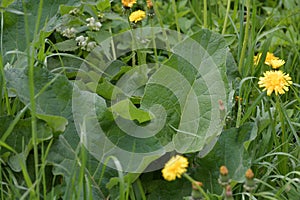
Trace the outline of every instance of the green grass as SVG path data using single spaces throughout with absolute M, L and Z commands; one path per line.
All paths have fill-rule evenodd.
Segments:
M 196 0 L 170 1 L 159 0 L 153 2 L 153 8 L 146 8 L 146 1 L 139 1 L 130 9 L 124 10 L 121 1 L 88 1 L 84 3 L 79 1 L 69 1 L 68 5 L 41 1 L 37 4 L 33 1 L 6 1 L 0 3 L 1 20 L 0 43 L 0 183 L 0 199 L 137 199 L 188 199 L 192 194 L 191 182 L 195 180 L 203 182 L 200 192 L 204 199 L 226 199 L 225 190 L 218 183 L 220 165 L 226 165 L 229 170 L 230 184 L 234 199 L 271 199 L 296 200 L 300 198 L 300 139 L 300 102 L 299 91 L 300 63 L 299 4 L 297 0 L 279 1 L 237 1 L 200 1 Z M 137 108 L 132 111 L 143 109 L 148 112 L 150 101 L 155 103 L 165 95 L 156 95 L 149 82 L 154 81 L 150 77 L 161 69 L 162 64 L 171 64 L 191 82 L 193 78 L 187 60 L 177 57 L 172 50 L 174 43 L 184 41 L 188 35 L 196 38 L 199 33 L 215 34 L 227 43 L 228 55 L 220 56 L 227 59 L 218 69 L 225 70 L 228 85 L 225 103 L 226 116 L 222 121 L 224 125 L 217 143 L 205 157 L 199 156 L 204 152 L 194 151 L 183 153 L 189 160 L 189 168 L 184 178 L 169 182 L 162 179 L 160 168 L 146 172 L 127 172 L 123 162 L 108 151 L 105 160 L 102 152 L 92 151 L 83 143 L 96 141 L 96 139 L 86 141 L 85 134 L 93 129 L 90 123 L 97 121 L 114 144 L 126 150 L 143 151 L 138 142 L 128 139 L 115 123 L 115 116 L 110 110 L 117 101 L 114 95 L 125 95 Z M 272 70 L 263 61 L 268 51 L 286 62 L 280 69 L 291 76 L 293 83 L 285 94 L 269 96 L 258 87 L 258 81 L 265 71 Z M 79 46 L 75 39 L 63 36 L 63 29 L 76 27 L 76 37 L 82 34 L 98 44 L 111 36 L 116 36 L 107 42 L 103 48 L 117 61 L 107 68 L 104 67 L 100 56 L 95 59 L 89 57 L 89 52 Z M 149 151 L 155 149 L 157 143 L 163 145 L 171 141 L 181 131 L 175 116 L 183 117 L 176 98 L 166 90 L 160 89 L 168 94 L 170 102 L 174 104 L 173 108 L 167 108 L 167 104 L 162 103 L 170 115 L 163 133 L 158 134 L 156 143 L 151 140 L 145 140 L 144 147 Z M 98 100 L 95 107 L 97 111 L 95 116 L 87 113 L 82 124 L 75 124 L 72 109 L 72 98 L 82 98 L 83 111 L 87 94 Z M 138 9 L 156 13 L 135 24 L 129 23 L 128 14 Z M 244 174 L 249 167 L 254 171 L 256 188 L 249 192 L 244 189 L 245 179 Z M 149 121 L 139 123 L 143 116 L 137 113 L 127 116 L 122 109 L 117 114 L 135 125 L 146 127 Z M 149 38 L 140 38 L 135 29 L 147 27 L 163 27 L 162 33 L 149 32 Z M 86 26 L 86 17 L 93 17 L 100 21 L 102 25 L 99 33 Z M 129 31 L 134 37 L 134 43 L 120 40 L 116 35 Z M 132 46 L 143 44 L 143 40 L 151 42 L 150 48 L 132 50 Z M 262 52 L 262 58 L 258 65 L 254 65 L 252 57 Z M 139 75 L 133 82 L 122 80 L 129 74 L 133 76 L 134 72 Z M 144 169 L 153 161 L 143 160 L 139 166 Z M 155 62 L 155 65 L 146 68 L 146 74 L 139 66 Z M 82 93 L 72 97 L 74 84 Z M 208 44 L 206 48 L 213 54 L 218 50 Z M 177 36 L 169 40 L 170 31 L 166 29 L 174 30 Z M 77 14 L 68 14 L 75 8 L 79 9 Z M 202 137 L 204 133 L 200 131 L 195 133 Z M 92 145 L 94 151 L 100 142 Z M 165 43 L 165 49 L 158 48 Z M 185 68 L 181 68 L 182 63 L 186 64 Z M 160 161 L 162 166 L 167 160 Z M 83 62 L 87 67 L 80 67 Z M 138 89 L 134 83 L 140 84 Z

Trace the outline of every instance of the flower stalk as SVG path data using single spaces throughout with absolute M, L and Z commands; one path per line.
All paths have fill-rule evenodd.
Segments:
M 250 20 L 250 0 L 246 0 L 246 10 L 247 8 L 246 21 L 245 32 L 244 37 L 243 44 L 241 52 L 239 61 L 238 70 L 241 75 L 243 74 L 243 67 L 244 61 L 247 45 L 248 38 L 249 36 Z
M 199 184 L 198 185 L 196 180 L 195 180 L 190 176 L 186 173 L 184 173 L 183 176 L 192 183 L 195 188 L 198 189 L 203 196 L 205 200 L 209 200 L 210 199 L 209 197 L 204 190 Z

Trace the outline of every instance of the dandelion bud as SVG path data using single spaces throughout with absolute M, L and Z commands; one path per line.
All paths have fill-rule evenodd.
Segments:
M 256 188 L 256 184 L 254 180 L 254 174 L 252 170 L 250 169 L 248 169 L 245 174 L 246 180 L 244 185 L 244 189 L 247 191 L 251 192 L 252 191 Z
M 229 174 L 227 167 L 225 166 L 221 166 L 220 169 L 220 175 L 218 181 L 220 185 L 224 187 L 228 185 L 229 185 L 231 180 L 229 179 L 228 172 Z

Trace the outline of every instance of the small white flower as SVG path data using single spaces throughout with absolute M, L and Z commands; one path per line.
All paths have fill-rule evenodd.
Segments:
M 85 38 L 85 37 L 81 35 L 81 36 L 76 37 L 76 39 L 74 39 L 78 42 L 83 42 Z
M 78 8 L 76 8 L 72 9 L 70 12 L 69 10 L 69 14 L 73 15 L 77 15 L 80 11 Z
M 87 24 L 87 26 L 92 28 L 92 30 L 94 30 L 99 31 L 102 25 L 100 22 L 96 22 L 94 18 L 92 16 L 91 18 L 87 18 L 86 21 L 90 23 Z
M 86 49 L 87 51 L 91 51 L 93 49 L 97 46 L 96 42 L 89 42 L 87 45 Z
M 78 37 L 74 40 L 79 44 L 77 45 L 81 47 L 81 49 L 85 50 L 87 45 L 88 37 L 85 37 L 81 35 L 81 36 Z
M 68 28 L 62 31 L 62 35 L 68 38 L 72 38 L 76 36 L 76 28 L 75 30 L 72 26 L 72 28 Z

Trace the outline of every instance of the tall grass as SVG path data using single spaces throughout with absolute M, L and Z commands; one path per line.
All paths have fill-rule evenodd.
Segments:
M 235 37 L 233 41 L 229 42 L 229 47 L 238 66 L 235 70 L 240 73 L 235 79 L 231 89 L 235 96 L 239 96 L 242 100 L 237 102 L 237 108 L 232 108 L 228 112 L 235 127 L 239 127 L 248 122 L 254 122 L 261 125 L 257 137 L 249 146 L 253 159 L 253 166 L 256 176 L 257 190 L 252 194 L 243 191 L 241 184 L 236 184 L 235 190 L 237 199 L 289 199 L 285 191 L 291 188 L 299 189 L 299 170 L 300 142 L 299 138 L 300 122 L 299 71 L 300 57 L 300 44 L 299 25 L 300 11 L 296 8 L 290 12 L 277 7 L 279 14 L 266 3 L 258 1 L 230 1 L 215 3 L 207 0 L 201 1 L 191 0 L 185 5 L 190 7 L 190 11 L 187 17 L 195 19 L 195 28 L 208 28 L 225 36 Z M 48 155 L 54 139 L 47 143 L 39 142 L 37 136 L 36 97 L 43 91 L 35 91 L 34 73 L 36 62 L 36 50 L 32 42 L 39 41 L 39 32 L 44 0 L 41 0 L 35 25 L 33 41 L 30 41 L 30 32 L 28 22 L 29 15 L 24 15 L 26 33 L 27 53 L 29 72 L 30 104 L 24 105 L 20 110 L 16 109 L 13 97 L 9 97 L 9 92 L 6 85 L 3 59 L 6 55 L 3 48 L 4 11 L 1 11 L 0 54 L 0 116 L 13 116 L 14 118 L 7 130 L 3 133 L 0 142 L 1 149 L 5 148 L 17 155 L 17 152 L 5 142 L 19 120 L 30 110 L 32 136 L 34 176 L 29 173 L 26 164 L 20 159 L 21 172 L 18 176 L 6 165 L 6 161 L 0 157 L 0 193 L 1 199 L 53 199 L 61 195 L 64 199 L 93 199 L 93 189 L 97 184 L 97 189 L 101 190 L 100 186 L 104 180 L 105 163 L 101 170 L 99 183 L 95 183 L 94 177 L 87 171 L 87 150 L 79 144 L 74 154 L 76 158 L 71 169 L 67 169 L 71 174 L 64 188 L 63 192 L 59 193 L 54 189 L 60 176 L 54 175 L 49 190 L 46 172 Z M 258 79 L 267 68 L 261 60 L 257 66 L 253 66 L 253 58 L 258 52 L 262 52 L 262 60 L 270 50 L 287 62 L 282 69 L 291 75 L 294 83 L 285 95 L 273 97 L 267 96 L 257 85 Z M 130 180 L 125 178 L 126 174 L 122 173 L 122 164 L 114 157 L 109 157 L 105 162 L 113 161 L 116 167 L 118 175 L 118 199 L 122 200 L 129 199 L 147 199 L 145 184 L 138 178 Z M 156 14 L 154 20 L 150 19 L 151 26 L 157 26 L 164 27 L 166 22 L 161 9 L 165 5 L 165 1 L 153 1 L 153 6 Z M 181 16 L 178 10 L 180 1 L 171 0 L 171 8 L 175 22 L 175 28 L 180 39 L 182 30 L 179 23 Z M 226 8 L 225 17 L 218 18 L 220 8 Z M 45 53 L 42 57 L 46 59 L 52 56 L 64 55 L 60 53 L 49 55 Z M 269 26 L 270 22 L 278 24 L 274 27 Z M 155 60 L 159 57 L 155 48 Z M 24 5 L 24 14 L 29 12 Z M 26 184 L 20 184 L 20 179 L 24 182 Z M 277 0 L 271 2 L 277 5 Z M 291 26 L 296 31 L 291 31 Z M 271 10 L 271 14 L 267 13 Z

